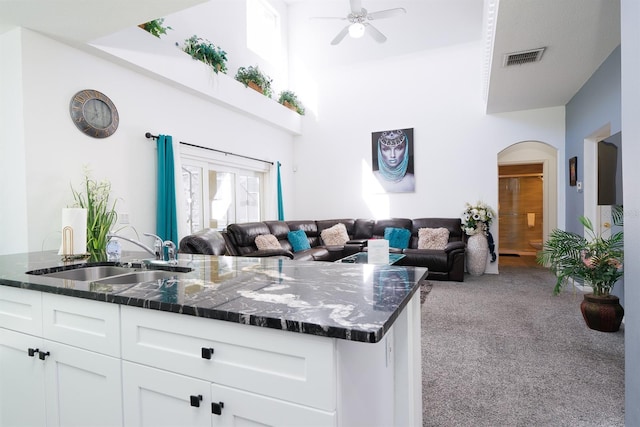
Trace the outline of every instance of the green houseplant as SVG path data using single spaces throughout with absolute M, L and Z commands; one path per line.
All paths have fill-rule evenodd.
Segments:
M 248 86 L 270 98 L 272 95 L 272 91 L 271 87 L 272 79 L 261 71 L 257 65 L 256 66 L 242 67 L 239 68 L 235 76 L 236 80 L 242 83 L 247 87 Z
M 227 60 L 226 52 L 219 47 L 207 40 L 194 35 L 184 41 L 183 51 L 191 55 L 195 59 L 201 61 L 210 66 L 211 66 L 216 73 L 221 72 L 226 74 L 227 70 L 226 64 Z
M 87 210 L 87 250 L 92 261 L 104 261 L 106 258 L 107 235 L 117 222 L 116 201 L 110 202 L 110 194 L 111 186 L 110 182 L 105 180 L 98 182 L 90 178 L 89 172 L 85 171 L 84 181 L 80 190 L 78 191 L 71 187 L 75 203 L 74 207 L 82 208 Z
M 299 100 L 294 92 L 289 90 L 284 90 L 279 94 L 278 102 L 286 107 L 291 109 L 297 112 L 298 114 L 303 115 L 305 114 L 305 109 L 303 105 Z
M 164 26 L 164 18 L 158 18 L 160 19 L 155 19 L 139 25 L 139 27 L 143 29 L 153 35 L 159 38 L 162 35 L 166 34 L 167 30 L 172 30 L 171 26 Z
M 553 230 L 537 257 L 538 264 L 549 266 L 556 276 L 557 280 L 554 289 L 554 294 L 558 295 L 570 278 L 581 282 L 592 287 L 593 292 L 585 295 L 585 299 L 581 305 L 581 309 L 588 326 L 593 329 L 611 332 L 618 330 L 624 312 L 619 303 L 619 298 L 610 294 L 616 282 L 623 274 L 622 270 L 624 253 L 623 242 L 623 231 L 618 231 L 605 238 L 595 231 L 592 222 L 582 215 L 579 219 L 586 231 L 586 238 L 575 233 L 557 229 Z M 603 305 L 614 308 L 617 313 L 614 313 L 617 324 L 609 324 L 603 319 L 589 319 L 590 315 L 603 312 Z M 621 208 L 614 210 L 614 223 L 621 225 Z M 598 308 L 588 307 L 589 304 L 598 304 Z M 586 313 L 585 310 L 590 310 L 594 313 Z

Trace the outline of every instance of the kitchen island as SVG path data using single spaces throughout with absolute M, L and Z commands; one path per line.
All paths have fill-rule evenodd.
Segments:
M 268 425 L 381 425 L 422 425 L 419 283 L 427 277 L 427 269 L 381 265 L 304 262 L 270 258 L 221 257 L 180 254 L 178 266 L 148 266 L 168 272 L 161 278 L 136 283 L 114 280 L 68 280 L 48 274 L 87 267 L 82 261 L 64 262 L 53 251 L 0 256 L 0 424 L 46 425 L 236 425 L 246 421 Z M 120 263 L 131 268 L 142 267 L 144 254 L 130 252 Z

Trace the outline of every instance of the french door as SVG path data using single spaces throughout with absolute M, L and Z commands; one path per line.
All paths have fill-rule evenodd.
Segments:
M 228 224 L 245 222 L 260 221 L 263 216 L 263 200 L 265 176 L 265 171 L 246 169 L 231 165 L 226 165 L 188 158 L 182 158 L 182 173 L 185 195 L 185 210 L 188 223 L 188 229 L 190 233 L 206 228 L 224 230 Z

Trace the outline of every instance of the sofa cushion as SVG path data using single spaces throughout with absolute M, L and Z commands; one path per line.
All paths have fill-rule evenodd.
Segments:
M 443 250 L 446 246 L 449 240 L 449 229 L 442 227 L 437 228 L 420 228 L 418 231 L 418 249 L 438 249 Z
M 325 245 L 344 245 L 349 240 L 349 236 L 347 232 L 346 227 L 343 223 L 338 223 L 331 227 L 326 229 L 321 232 L 321 238 Z
M 411 234 L 410 230 L 403 228 L 386 227 L 384 233 L 384 238 L 389 241 L 389 247 L 404 249 L 408 247 Z
M 293 251 L 296 252 L 302 251 L 311 248 L 310 244 L 305 232 L 302 230 L 298 230 L 294 231 L 290 231 L 287 235 L 287 237 L 292 246 Z
M 281 246 L 277 238 L 272 234 L 266 234 L 262 235 L 256 236 L 255 241 L 256 246 L 259 250 L 274 249 L 281 249 Z

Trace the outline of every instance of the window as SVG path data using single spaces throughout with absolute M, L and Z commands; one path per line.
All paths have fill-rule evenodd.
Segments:
M 182 175 L 185 192 L 185 204 L 183 208 L 187 214 L 189 232 L 193 233 L 204 228 L 210 228 L 224 230 L 228 224 L 233 223 L 260 221 L 263 216 L 263 200 L 265 177 L 268 169 L 261 165 L 252 170 L 248 165 L 243 166 L 229 163 L 219 163 L 212 159 L 187 155 L 182 155 Z
M 277 63 L 280 55 L 281 37 L 280 33 L 281 29 L 280 16 L 272 6 L 265 0 L 247 0 L 247 47 L 254 52 L 270 62 Z

